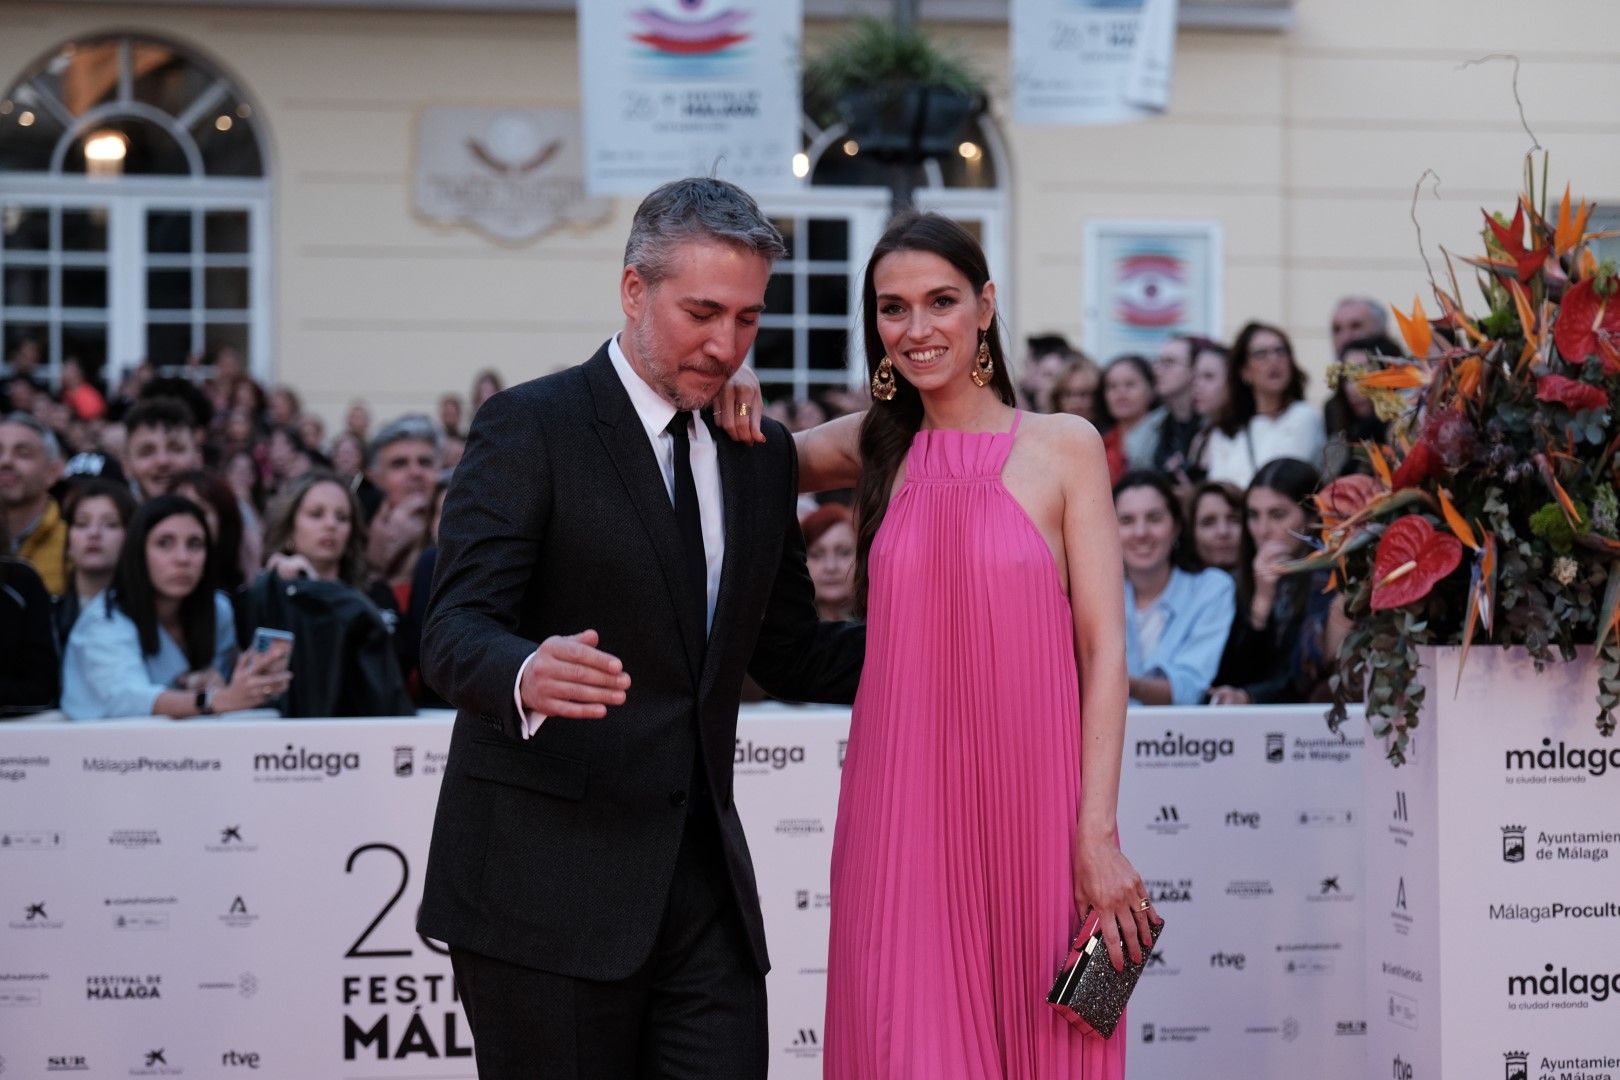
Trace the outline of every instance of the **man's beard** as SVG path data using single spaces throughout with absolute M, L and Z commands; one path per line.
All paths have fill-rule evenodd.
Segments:
M 656 343 L 648 326 L 648 320 L 635 325 L 631 332 L 636 356 L 640 363 L 641 373 L 665 399 L 681 410 L 700 411 L 708 406 L 717 395 L 699 399 L 683 391 L 678 384 L 679 365 L 666 360 L 660 345 Z

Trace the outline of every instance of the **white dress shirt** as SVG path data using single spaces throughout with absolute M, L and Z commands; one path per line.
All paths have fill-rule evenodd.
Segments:
M 705 631 L 711 630 L 724 555 L 724 525 L 722 496 L 715 438 L 696 413 L 689 431 L 689 456 L 698 503 L 705 549 L 706 577 Z M 665 430 L 678 410 L 634 371 L 615 337 L 608 344 L 609 358 L 645 431 L 660 468 L 672 505 L 674 498 L 674 438 Z M 521 679 L 533 657 L 532 653 L 520 668 L 514 688 L 514 699 L 523 722 L 523 737 L 531 737 L 546 717 L 524 709 L 521 697 Z

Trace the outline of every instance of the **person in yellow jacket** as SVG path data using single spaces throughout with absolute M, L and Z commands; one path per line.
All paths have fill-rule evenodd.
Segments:
M 52 596 L 60 596 L 67 586 L 65 569 L 67 526 L 49 490 L 60 475 L 63 461 L 59 442 L 49 428 L 29 414 L 13 413 L 0 418 L 0 512 L 5 515 L 6 532 L 12 537 L 9 553 L 31 564 Z

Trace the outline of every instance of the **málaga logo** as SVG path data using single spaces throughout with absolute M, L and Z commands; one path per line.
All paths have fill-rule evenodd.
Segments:
M 1550 738 L 1542 738 L 1540 749 L 1509 749 L 1505 751 L 1504 767 L 1507 771 L 1533 774 L 1515 778 L 1518 783 L 1538 783 L 1585 782 L 1586 774 L 1599 779 L 1611 770 L 1620 771 L 1620 747 L 1606 748 L 1589 748 L 1568 745 L 1560 739 L 1555 745 Z
M 1620 988 L 1620 974 L 1598 973 L 1594 974 L 1572 973 L 1565 967 L 1555 968 L 1552 963 L 1543 965 L 1543 975 L 1510 975 L 1507 980 L 1508 997 L 1574 998 L 1583 999 L 1572 1003 L 1573 1007 L 1586 1008 L 1588 1002 L 1604 1003 L 1610 999 L 1611 991 Z M 1518 1004 L 1510 1004 L 1510 1008 L 1546 1008 L 1532 1001 Z
M 86 977 L 86 999 L 103 1001 L 156 1000 L 161 998 L 161 976 L 154 974 L 136 975 L 106 975 Z
M 357 770 L 360 766 L 359 752 L 317 751 L 288 743 L 281 753 L 255 754 L 252 762 L 256 780 L 317 780 L 323 777 L 338 777 L 342 772 Z
M 1166 731 L 1162 739 L 1137 740 L 1134 745 L 1134 756 L 1139 767 L 1190 766 L 1200 763 L 1212 763 L 1220 758 L 1233 756 L 1235 749 L 1234 741 L 1229 738 L 1213 738 L 1199 739 L 1173 731 Z
M 799 744 L 793 746 L 761 744 L 740 740 L 735 741 L 734 758 L 734 767 L 740 767 L 742 771 L 761 772 L 768 768 L 772 770 L 782 770 L 790 764 L 802 764 L 805 760 L 805 748 Z

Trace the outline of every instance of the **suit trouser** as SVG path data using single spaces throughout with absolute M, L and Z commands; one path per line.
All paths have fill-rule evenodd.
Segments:
M 452 947 L 451 956 L 462 1005 L 472 1030 L 479 1078 L 490 1080 L 764 1080 L 768 1050 L 765 980 L 757 971 L 734 898 L 713 812 L 705 806 L 688 818 L 661 927 L 648 962 L 627 979 L 610 982 L 577 979 L 530 968 Z

